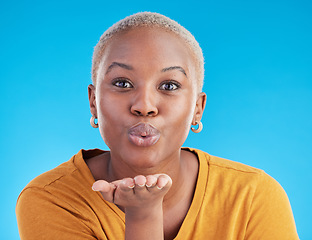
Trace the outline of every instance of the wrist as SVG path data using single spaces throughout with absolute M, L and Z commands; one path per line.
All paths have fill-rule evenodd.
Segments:
M 163 218 L 163 212 L 162 203 L 159 204 L 151 206 L 135 206 L 127 207 L 125 208 L 125 212 L 126 220 L 139 221 L 146 221 L 147 219 L 151 219 L 158 220 Z
M 125 239 L 130 240 L 134 239 L 137 240 L 145 239 L 154 240 L 161 240 L 164 238 L 163 223 L 163 213 L 162 204 L 151 207 L 141 206 L 140 208 L 136 207 L 135 208 L 131 207 L 125 209 Z

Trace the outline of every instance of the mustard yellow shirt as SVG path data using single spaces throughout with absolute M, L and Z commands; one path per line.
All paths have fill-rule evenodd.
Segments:
M 199 161 L 199 171 L 196 189 L 192 203 L 175 240 L 243 240 L 269 240 L 292 240 L 299 239 L 297 233 L 290 205 L 286 194 L 282 188 L 276 181 L 261 170 L 210 155 L 199 150 L 184 148 L 197 154 Z M 125 215 L 117 206 L 104 200 L 100 193 L 91 190 L 94 179 L 84 159 L 103 153 L 103 151 L 97 150 L 81 150 L 68 161 L 32 180 L 21 193 L 17 202 L 16 213 L 21 240 L 45 239 L 58 240 L 62 239 L 73 240 L 101 239 L 118 240 L 124 239 L 125 221 Z

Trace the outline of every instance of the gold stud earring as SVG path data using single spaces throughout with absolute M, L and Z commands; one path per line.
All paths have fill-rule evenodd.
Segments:
M 94 116 L 92 116 L 90 120 L 90 123 L 93 128 L 98 128 L 98 123 L 95 123 L 95 120 L 98 119 Z
M 193 128 L 195 127 L 191 127 L 191 129 L 194 133 L 198 133 L 202 131 L 203 127 L 203 125 L 201 121 L 197 122 L 196 120 L 195 125 L 198 125 L 197 129 Z

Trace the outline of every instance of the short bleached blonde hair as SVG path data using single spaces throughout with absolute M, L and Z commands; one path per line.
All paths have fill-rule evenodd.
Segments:
M 188 45 L 194 56 L 196 63 L 197 76 L 198 86 L 197 85 L 199 93 L 202 91 L 204 76 L 204 59 L 203 54 L 201 48 L 196 40 L 192 34 L 185 28 L 175 21 L 165 16 L 158 13 L 146 12 L 141 12 L 127 17 L 119 21 L 106 30 L 101 37 L 94 49 L 93 57 L 92 62 L 92 80 L 94 84 L 97 78 L 97 74 L 105 49 L 106 45 L 111 38 L 116 34 L 136 28 L 143 27 L 158 27 L 174 33 L 185 41 Z

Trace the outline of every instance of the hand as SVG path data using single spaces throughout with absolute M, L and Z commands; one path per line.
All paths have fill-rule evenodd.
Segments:
M 109 182 L 102 180 L 96 181 L 91 188 L 95 191 L 100 191 L 104 199 L 114 203 L 124 208 L 125 216 L 125 239 L 164 239 L 163 220 L 163 210 L 162 206 L 164 197 L 172 185 L 172 180 L 167 174 L 157 174 L 145 176 L 139 175 L 133 178 L 127 178 L 109 183 Z
M 94 183 L 92 187 L 93 191 L 100 191 L 104 199 L 110 202 L 112 202 L 125 208 L 142 208 L 143 205 L 146 210 L 146 207 L 151 206 L 151 207 L 158 203 L 162 203 L 163 198 L 170 188 L 172 184 L 172 180 L 168 175 L 164 174 L 157 174 L 145 176 L 139 175 L 133 178 L 127 178 L 109 183 L 109 182 L 103 180 L 99 180 Z

